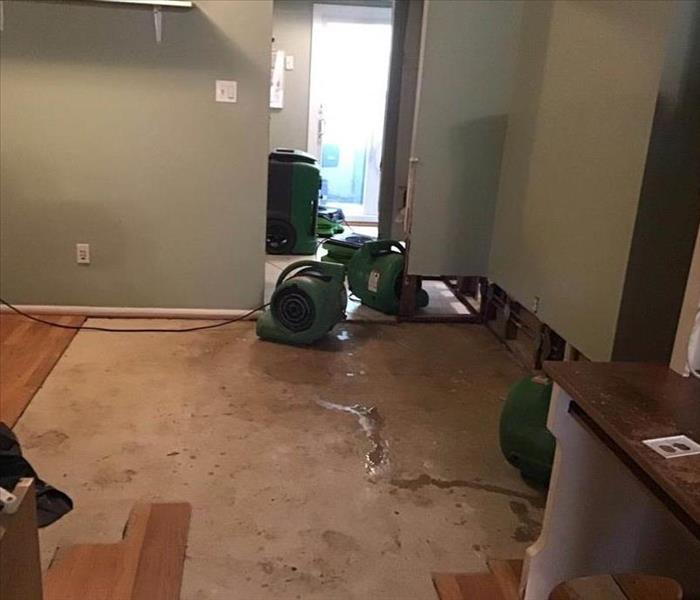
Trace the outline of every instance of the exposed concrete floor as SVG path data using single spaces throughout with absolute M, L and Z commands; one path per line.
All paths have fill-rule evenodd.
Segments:
M 429 571 L 467 571 L 483 569 L 486 557 L 519 558 L 538 532 L 543 496 L 529 488 L 499 454 L 496 428 L 503 395 L 523 372 L 490 333 L 480 326 L 452 325 L 346 323 L 316 348 L 302 349 L 257 341 L 252 322 L 194 334 L 117 334 L 79 333 L 15 429 L 31 462 L 42 477 L 73 495 L 76 510 L 40 533 L 45 566 L 59 544 L 118 540 L 132 503 L 141 500 L 190 501 L 193 511 L 182 596 L 183 600 L 332 599 L 435 599 Z M 352 414 L 322 408 L 316 401 L 376 406 L 384 424 L 380 434 L 389 447 L 390 469 L 373 482 L 365 469 L 365 455 L 372 446 Z M 172 326 L 180 322 L 108 321 L 113 326 Z

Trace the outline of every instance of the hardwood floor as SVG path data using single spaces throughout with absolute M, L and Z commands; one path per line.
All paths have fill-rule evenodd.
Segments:
M 58 549 L 55 557 L 44 578 L 44 600 L 179 600 L 191 512 L 191 505 L 187 503 L 156 503 L 152 504 L 138 504 L 132 510 L 122 541 L 113 544 L 97 543 L 81 544 Z
M 15 425 L 29 403 L 70 343 L 76 333 L 75 330 L 61 329 L 34 322 L 19 315 L 4 313 L 0 313 L 0 421 L 11 427 Z M 66 325 L 81 325 L 86 319 L 81 316 L 55 316 L 45 318 Z
M 522 574 L 523 560 L 488 560 L 487 564 L 490 572 L 474 573 L 433 573 L 432 577 L 435 589 L 440 600 L 516 600 L 520 599 L 519 584 Z

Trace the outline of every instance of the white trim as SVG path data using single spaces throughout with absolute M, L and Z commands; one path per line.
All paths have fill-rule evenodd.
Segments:
M 192 8 L 193 4 L 192 0 L 95 0 L 93 1 L 108 2 L 118 4 L 134 4 L 154 6 L 162 6 L 178 8 Z
M 90 317 L 113 318 L 142 318 L 220 320 L 239 317 L 248 313 L 252 309 L 205 309 L 169 308 L 114 307 L 76 306 L 51 305 L 15 305 L 19 310 L 31 314 L 68 315 L 77 315 Z M 0 312 L 9 313 L 14 312 L 5 305 L 0 305 Z M 246 320 L 256 320 L 261 311 L 251 314 Z

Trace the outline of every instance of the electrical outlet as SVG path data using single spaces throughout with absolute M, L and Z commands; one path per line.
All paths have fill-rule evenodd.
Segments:
M 90 245 L 86 243 L 76 243 L 76 262 L 79 264 L 90 264 Z
M 672 458 L 686 456 L 696 455 L 700 454 L 700 444 L 685 435 L 678 435 L 666 437 L 649 439 L 641 442 L 665 458 Z
M 540 298 L 539 296 L 535 296 L 532 302 L 531 309 L 534 314 L 537 314 L 539 310 L 540 306 Z

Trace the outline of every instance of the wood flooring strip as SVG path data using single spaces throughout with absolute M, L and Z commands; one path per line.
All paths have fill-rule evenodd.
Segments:
M 191 506 L 187 503 L 153 504 L 143 545 L 131 600 L 179 600 L 191 512 Z
M 493 573 L 503 595 L 506 600 L 519 600 L 519 589 L 523 566 L 523 560 L 489 560 L 488 563 L 489 570 Z
M 494 575 L 489 573 L 450 574 L 440 573 L 433 573 L 433 582 L 440 600 L 505 600 Z
M 112 544 L 83 544 L 61 549 L 44 576 L 44 600 L 179 600 L 191 510 L 191 505 L 184 503 L 160 503 L 156 504 L 138 504 L 132 510 L 122 542 Z
M 77 332 L 73 330 L 57 328 L 34 322 L 20 315 L 0 313 L 0 420 L 11 427 L 15 425 L 28 405 L 68 346 Z M 42 315 L 42 317 L 65 325 L 78 326 L 84 324 L 85 316 L 68 316 Z

